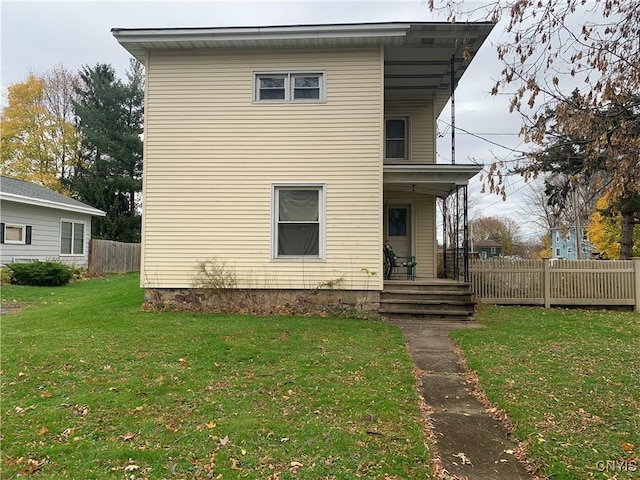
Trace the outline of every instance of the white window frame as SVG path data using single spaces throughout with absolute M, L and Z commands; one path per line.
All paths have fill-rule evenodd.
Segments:
M 289 70 L 287 71 L 259 71 L 253 72 L 252 81 L 252 89 L 253 93 L 252 98 L 253 103 L 265 104 L 282 103 L 322 103 L 326 102 L 326 72 L 322 70 L 298 71 Z M 319 78 L 319 99 L 295 99 L 293 94 L 295 89 L 294 84 L 296 77 L 307 77 L 311 77 L 315 76 Z M 284 78 L 285 99 L 260 99 L 260 78 L 264 77 L 275 78 L 280 77 Z
M 271 259 L 272 261 L 317 262 L 321 262 L 326 261 L 326 184 L 310 183 L 273 183 L 271 190 Z M 318 205 L 319 240 L 319 252 L 318 256 L 304 255 L 278 255 L 278 235 L 279 213 L 279 196 L 278 192 L 281 190 L 306 190 L 304 189 L 319 191 Z
M 4 243 L 7 244 L 23 245 L 26 244 L 26 225 L 21 224 L 5 223 L 4 226 Z M 7 240 L 7 228 L 16 228 L 21 230 L 21 240 L 15 241 L 17 240 Z
M 405 161 L 409 160 L 410 156 L 410 147 L 409 149 L 410 141 L 409 137 L 410 131 L 410 119 L 408 115 L 397 115 L 393 116 L 385 116 L 384 121 L 383 132 L 384 132 L 383 136 L 384 159 L 386 161 Z M 404 150 L 403 157 L 389 157 L 387 153 L 387 121 L 391 120 L 400 120 L 404 121 Z
M 84 256 L 86 253 L 86 247 L 85 242 L 87 227 L 87 222 L 78 220 L 68 219 L 62 218 L 60 221 L 60 233 L 59 237 L 60 241 L 60 256 L 70 257 L 75 256 L 73 257 Z M 71 238 L 71 253 L 62 253 L 62 227 L 63 223 L 72 223 Z M 76 224 L 83 224 L 82 249 L 82 253 L 75 253 L 74 243 Z

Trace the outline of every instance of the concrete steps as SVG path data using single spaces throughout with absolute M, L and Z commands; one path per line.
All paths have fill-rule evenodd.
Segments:
M 463 321 L 469 320 L 473 316 L 475 305 L 473 301 L 469 284 L 436 279 L 411 281 L 393 280 L 385 282 L 385 288 L 381 294 L 380 303 L 380 313 L 388 319 L 458 320 Z

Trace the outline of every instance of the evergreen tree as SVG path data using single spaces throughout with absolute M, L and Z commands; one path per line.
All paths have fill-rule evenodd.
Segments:
M 127 242 L 136 242 L 140 240 L 141 222 L 138 201 L 141 190 L 142 158 L 143 72 L 142 67 L 137 61 L 132 61 L 125 84 L 117 78 L 112 66 L 105 64 L 98 64 L 93 67 L 84 66 L 80 73 L 80 85 L 77 89 L 78 100 L 73 104 L 82 138 L 81 159 L 69 181 L 69 187 L 80 200 L 106 212 L 106 217 L 94 219 L 92 223 L 92 233 L 94 237 Z

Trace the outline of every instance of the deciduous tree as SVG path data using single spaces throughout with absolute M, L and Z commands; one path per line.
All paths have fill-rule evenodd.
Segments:
M 608 194 L 620 200 L 622 206 L 630 205 L 629 199 L 640 192 L 640 0 L 521 0 L 493 1 L 481 6 L 452 0 L 430 1 L 430 7 L 447 9 L 451 19 L 489 19 L 504 26 L 504 32 L 496 47 L 503 67 L 491 93 L 511 95 L 510 111 L 519 113 L 523 121 L 521 130 L 525 140 L 539 146 L 524 154 L 513 166 L 498 162 L 490 167 L 487 182 L 493 192 L 505 196 L 505 172 L 516 169 L 529 180 L 545 172 L 548 149 L 548 126 L 546 112 L 554 110 L 556 130 L 564 136 L 583 137 L 583 161 L 580 173 L 602 169 L 609 173 Z M 632 252 L 631 231 L 636 213 L 623 208 L 619 211 L 622 218 L 621 258 L 629 258 Z M 572 92 L 576 86 L 580 86 L 580 94 L 577 98 Z
M 6 175 L 40 184 L 48 188 L 62 191 L 61 179 L 68 173 L 78 154 L 79 137 L 71 107 L 73 87 L 77 81 L 77 77 L 63 67 L 59 66 L 41 76 L 30 74 L 24 82 L 17 83 L 8 87 L 7 98 L 8 102 L 2 113 L 1 137 L 2 147 L 2 173 Z
M 515 247 L 520 239 L 520 228 L 517 222 L 508 217 L 500 217 L 491 216 L 487 217 L 480 217 L 473 220 L 469 223 L 470 233 L 470 237 L 473 241 L 484 240 L 493 240 L 502 244 L 502 253 L 505 255 L 513 255 L 515 252 Z
M 590 223 L 587 230 L 589 239 L 606 258 L 613 259 L 619 258 L 621 247 L 621 215 L 616 212 L 615 199 L 612 204 L 611 198 L 607 195 L 605 195 L 597 201 L 596 211 L 592 214 Z M 640 225 L 636 224 L 633 230 L 634 247 L 632 252 L 634 256 L 640 256 Z

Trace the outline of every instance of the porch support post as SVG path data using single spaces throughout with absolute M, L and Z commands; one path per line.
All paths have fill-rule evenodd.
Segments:
M 464 239 L 463 247 L 464 255 L 463 259 L 464 263 L 464 282 L 469 283 L 469 240 L 468 217 L 468 186 L 464 184 L 463 191 L 463 217 Z
M 459 268 L 459 247 L 460 233 L 459 229 L 460 225 L 460 206 L 459 191 L 459 187 L 456 186 L 455 191 L 455 215 L 454 238 L 453 253 L 454 257 L 453 261 L 454 263 L 454 278 L 456 281 L 459 280 L 460 273 Z
M 447 197 L 442 197 L 442 203 L 443 225 L 443 262 L 444 278 L 448 278 L 447 251 L 447 217 L 448 213 L 447 206 Z

